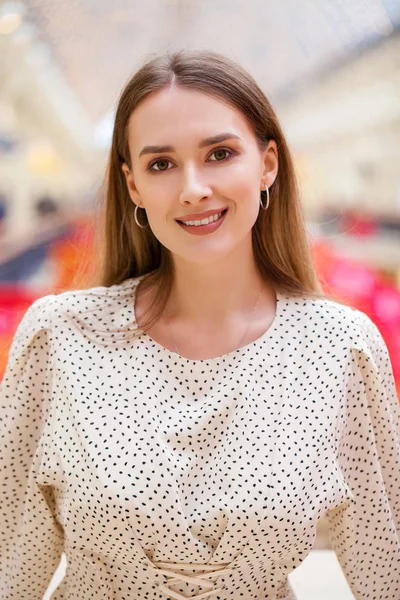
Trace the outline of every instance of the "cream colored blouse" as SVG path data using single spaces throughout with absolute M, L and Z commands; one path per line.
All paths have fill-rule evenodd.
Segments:
M 64 550 L 68 564 L 65 577 L 53 600 L 156 600 L 177 599 L 283 600 L 291 597 L 286 577 L 313 548 L 318 520 L 325 514 L 330 524 L 331 541 L 356 600 L 400 599 L 400 417 L 390 360 L 380 332 L 365 314 L 328 300 L 297 299 L 278 293 L 277 314 L 270 328 L 259 339 L 228 354 L 208 360 L 188 360 L 166 349 L 136 327 L 133 296 L 139 279 L 129 279 L 121 284 L 42 297 L 29 307 L 14 337 L 1 390 L 0 516 L 1 520 L 0 597 L 5 600 L 41 600 Z

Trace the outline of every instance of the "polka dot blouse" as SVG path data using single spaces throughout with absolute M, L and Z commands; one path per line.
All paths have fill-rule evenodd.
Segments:
M 207 360 L 186 359 L 160 345 L 138 329 L 133 311 L 137 277 L 117 285 L 44 296 L 31 304 L 15 334 L 1 388 L 0 525 L 0 598 L 10 600 L 41 600 L 64 551 L 68 564 L 64 580 L 54 594 L 53 600 L 162 600 L 173 599 L 288 600 L 293 597 L 286 578 L 313 548 L 318 520 L 327 515 L 331 541 L 356 600 L 400 599 L 400 418 L 392 371 L 385 343 L 373 322 L 363 313 L 328 300 L 298 299 L 278 293 L 277 314 L 270 328 L 259 339 L 225 355 Z

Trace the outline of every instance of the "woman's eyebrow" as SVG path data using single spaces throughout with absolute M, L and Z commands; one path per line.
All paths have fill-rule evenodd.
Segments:
M 203 140 L 199 143 L 199 148 L 201 148 L 234 138 L 235 139 L 241 139 L 239 136 L 233 133 L 228 132 L 215 135 L 216 136 L 209 137 Z M 171 152 L 176 151 L 174 147 L 169 145 L 159 146 L 146 146 L 141 150 L 139 154 L 139 158 L 145 154 L 151 154 L 167 152 Z

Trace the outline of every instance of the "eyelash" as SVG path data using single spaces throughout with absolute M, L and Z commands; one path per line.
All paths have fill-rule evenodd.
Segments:
M 230 159 L 237 154 L 236 152 L 230 149 L 221 147 L 222 148 L 218 148 L 214 149 L 210 155 L 211 156 L 215 153 L 222 150 L 229 154 L 228 155 L 225 159 L 219 160 L 214 160 L 210 162 L 221 162 L 219 163 L 225 162 Z M 165 172 L 171 169 L 166 169 L 158 170 L 151 168 L 154 166 L 159 162 L 167 161 L 168 162 L 173 162 L 168 159 L 164 158 L 158 158 L 158 159 L 150 163 L 148 167 L 147 166 L 147 170 L 158 173 L 161 172 Z

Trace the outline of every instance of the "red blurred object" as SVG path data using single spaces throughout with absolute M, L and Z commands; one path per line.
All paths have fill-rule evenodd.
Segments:
M 54 289 L 59 291 L 71 289 L 75 286 L 77 271 L 79 267 L 81 280 L 88 280 L 94 275 L 93 270 L 96 264 L 94 257 L 94 234 L 93 225 L 90 219 L 82 218 L 74 224 L 73 233 L 56 242 L 52 245 L 49 251 L 49 258 L 53 261 L 57 268 L 58 275 L 54 283 Z
M 28 308 L 35 300 L 38 296 L 20 285 L 5 284 L 0 286 L 0 376 L 4 371 L 7 363 L 9 347 L 16 329 L 22 317 Z
M 347 234 L 358 236 L 368 236 L 375 235 L 379 228 L 379 224 L 374 216 L 368 216 L 362 213 L 350 211 L 342 212 L 341 218 L 340 231 Z
M 400 397 L 400 291 L 388 280 L 372 268 L 340 256 L 324 241 L 319 240 L 313 244 L 313 253 L 314 263 L 322 284 L 324 292 L 353 307 L 366 313 L 377 326 L 381 333 L 387 346 L 391 360 L 398 393 Z

